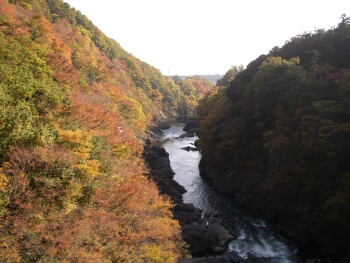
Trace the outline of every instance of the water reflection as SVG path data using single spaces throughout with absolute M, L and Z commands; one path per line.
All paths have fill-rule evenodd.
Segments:
M 230 242 L 227 251 L 219 256 L 226 257 L 242 262 L 301 262 L 298 256 L 297 250 L 295 245 L 281 236 L 266 220 L 243 208 L 236 204 L 232 197 L 215 191 L 209 181 L 199 176 L 198 166 L 201 156 L 200 152 L 192 151 L 186 151 L 180 148 L 188 146 L 192 146 L 197 137 L 178 139 L 183 132 L 183 125 L 177 124 L 164 131 L 164 141 L 163 146 L 169 154 L 172 169 L 176 174 L 174 179 L 186 188 L 187 192 L 183 196 L 184 202 L 188 203 L 192 203 L 197 207 L 205 211 L 217 214 L 222 218 L 223 224 L 227 226 L 230 232 L 234 234 L 237 238 Z

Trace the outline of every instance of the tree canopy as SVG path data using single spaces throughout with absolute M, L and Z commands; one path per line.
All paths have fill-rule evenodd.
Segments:
M 350 171 L 349 161 L 350 143 L 350 66 L 349 62 L 350 32 L 349 18 L 343 15 L 338 26 L 327 31 L 319 30 L 291 38 L 282 48 L 274 47 L 268 55 L 262 55 L 248 65 L 246 69 L 239 71 L 231 68 L 224 77 L 217 82 L 219 86 L 208 93 L 200 103 L 199 110 L 202 116 L 200 132 L 200 145 L 204 156 L 201 165 L 202 172 L 215 179 L 216 186 L 220 189 L 236 195 L 237 200 L 274 220 L 287 234 L 302 243 L 317 244 L 321 247 L 323 254 L 336 259 L 349 255 L 350 237 L 350 190 L 348 182 Z

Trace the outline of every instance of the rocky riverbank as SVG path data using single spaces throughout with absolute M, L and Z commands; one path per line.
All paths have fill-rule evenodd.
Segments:
M 318 211 L 316 206 L 296 210 L 292 208 L 298 196 L 293 197 L 288 193 L 289 189 L 284 188 L 267 191 L 263 186 L 267 184 L 268 180 L 266 175 L 262 175 L 252 169 L 241 170 L 237 169 L 224 170 L 219 162 L 215 159 L 211 153 L 202 153 L 202 158 L 199 165 L 200 173 L 203 178 L 209 178 L 213 183 L 213 187 L 218 191 L 234 196 L 236 202 L 267 218 L 273 222 L 277 230 L 285 236 L 298 244 L 299 255 L 304 262 L 350 262 L 350 257 L 345 257 L 337 261 L 326 256 L 324 254 L 336 255 L 335 252 L 344 250 L 344 246 L 337 236 L 342 236 L 339 232 L 339 227 L 335 225 L 330 225 L 322 222 L 322 218 L 319 218 L 320 211 Z M 332 244 L 327 251 L 324 247 L 326 244 Z M 346 240 L 346 235 L 342 235 L 343 240 Z
M 198 257 L 185 262 L 226 262 L 224 261 L 211 261 L 217 259 L 213 258 L 207 259 L 206 255 L 211 254 L 220 253 L 226 250 L 228 244 L 234 237 L 225 227 L 218 216 L 207 213 L 195 207 L 191 204 L 184 203 L 182 199 L 182 194 L 186 191 L 184 187 L 178 184 L 174 179 L 174 173 L 170 165 L 169 155 L 164 148 L 157 146 L 145 145 L 144 156 L 145 159 L 149 165 L 151 171 L 149 176 L 156 182 L 161 193 L 169 196 L 173 201 L 175 205 L 173 209 L 174 218 L 178 220 L 182 228 L 182 233 L 184 240 L 189 246 L 189 252 L 194 256 L 204 256 L 204 258 Z M 202 259 L 206 261 L 199 261 Z

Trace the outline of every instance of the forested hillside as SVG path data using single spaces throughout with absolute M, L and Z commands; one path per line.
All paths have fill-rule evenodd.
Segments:
M 338 26 L 327 31 L 323 30 L 303 34 L 290 39 L 282 48 L 274 47 L 268 55 L 262 55 L 248 65 L 246 69 L 234 67 L 218 82 L 218 86 L 202 100 L 199 110 L 202 116 L 200 131 L 200 145 L 203 155 L 200 167 L 202 173 L 214 179 L 217 188 L 235 195 L 237 200 L 273 220 L 279 228 L 289 236 L 308 247 L 321 247 L 323 254 L 332 259 L 339 259 L 350 255 L 350 113 L 350 19 L 343 15 Z
M 210 84 L 215 84 L 217 81 L 218 80 L 222 78 L 223 76 L 219 74 L 214 74 L 216 75 L 200 75 L 192 76 L 197 78 L 209 80 L 212 83 Z M 179 76 L 180 75 L 176 75 L 171 77 L 175 80 L 176 79 L 182 79 L 184 80 L 190 76 L 181 75 Z
M 178 222 L 172 219 L 171 203 L 167 197 L 160 195 L 155 183 L 147 178 L 148 169 L 142 156 L 146 128 L 161 118 L 192 112 L 204 91 L 210 88 L 206 84 L 196 85 L 185 91 L 169 77 L 162 76 L 161 72 L 123 50 L 116 41 L 107 37 L 85 16 L 61 0 L 0 0 L 0 223 L 0 262 L 175 262 L 177 258 L 186 254 Z

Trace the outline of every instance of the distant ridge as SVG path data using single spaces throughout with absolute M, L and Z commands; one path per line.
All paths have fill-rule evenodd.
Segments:
M 213 83 L 216 84 L 217 80 L 221 79 L 224 76 L 219 74 L 215 74 L 213 75 L 196 75 L 194 76 L 199 76 L 200 78 L 204 78 L 209 80 Z M 190 75 L 186 76 L 188 75 L 174 75 L 183 79 L 187 79 L 185 78 L 190 77 Z

